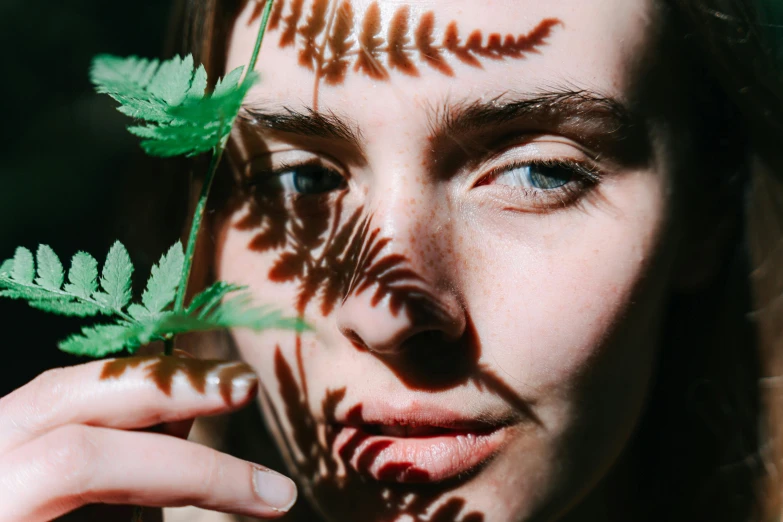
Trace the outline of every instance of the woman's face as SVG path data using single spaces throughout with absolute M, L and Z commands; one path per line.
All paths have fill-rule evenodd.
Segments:
M 667 81 L 676 73 L 663 48 L 664 11 L 650 0 L 537 0 L 349 1 L 278 0 L 259 60 L 260 83 L 251 92 L 230 152 L 239 185 L 216 225 L 216 277 L 248 286 L 257 300 L 304 319 L 310 331 L 233 332 L 240 354 L 261 374 L 261 398 L 271 430 L 307 493 L 330 520 L 416 520 L 501 522 L 556 519 L 564 513 L 588 512 L 587 498 L 616 493 L 610 485 L 631 480 L 617 463 L 641 414 L 652 371 L 662 308 L 674 277 L 678 224 L 671 194 L 681 92 Z M 260 20 L 258 4 L 250 2 L 236 21 L 229 44 L 228 69 L 247 63 Z

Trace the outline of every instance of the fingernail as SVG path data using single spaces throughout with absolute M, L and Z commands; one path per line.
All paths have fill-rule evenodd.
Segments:
M 239 367 L 240 374 L 231 376 L 230 380 L 231 386 L 230 399 L 232 404 L 236 404 L 245 400 L 250 394 L 255 393 L 258 383 L 258 376 L 248 367 Z
M 293 481 L 289 478 L 274 471 L 262 468 L 254 468 L 253 475 L 253 484 L 255 492 L 262 501 L 270 507 L 277 511 L 286 512 L 292 507 L 297 498 L 297 489 Z

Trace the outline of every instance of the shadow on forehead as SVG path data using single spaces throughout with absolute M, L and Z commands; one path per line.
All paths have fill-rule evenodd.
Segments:
M 511 59 L 525 59 L 529 54 L 539 53 L 541 48 L 546 45 L 556 28 L 564 25 L 557 17 L 544 19 L 526 33 L 518 34 L 484 33 L 478 29 L 461 27 L 453 20 L 441 26 L 433 11 L 413 15 L 408 5 L 399 5 L 385 25 L 378 2 L 372 2 L 364 12 L 356 12 L 350 0 L 314 0 L 306 6 L 304 0 L 276 0 L 269 21 L 268 29 L 281 48 L 292 47 L 298 51 L 298 63 L 314 72 L 315 102 L 316 108 L 318 87 L 321 81 L 329 85 L 341 84 L 350 71 L 377 80 L 388 80 L 393 72 L 413 77 L 419 76 L 422 68 L 431 69 L 447 76 L 454 76 L 452 64 L 457 62 L 476 68 L 482 68 L 484 62 Z M 265 5 L 265 0 L 256 3 L 248 24 L 257 22 Z

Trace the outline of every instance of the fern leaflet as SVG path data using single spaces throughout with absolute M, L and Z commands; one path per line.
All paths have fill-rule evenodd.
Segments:
M 67 282 L 63 287 L 65 276 L 61 261 L 48 245 L 39 245 L 36 257 L 25 247 L 16 248 L 15 257 L 0 264 L 0 296 L 26 301 L 31 307 L 63 315 L 84 317 L 102 314 L 112 317 L 115 323 L 93 325 L 59 343 L 60 349 L 73 354 L 99 357 L 125 350 L 133 354 L 139 347 L 151 342 L 165 340 L 182 333 L 241 327 L 259 330 L 267 328 L 292 328 L 302 330 L 304 326 L 299 319 L 284 318 L 279 312 L 252 305 L 249 295 L 245 294 L 226 300 L 227 295 L 245 287 L 218 281 L 194 297 L 186 311 L 178 313 L 172 310 L 184 261 L 183 246 L 177 241 L 153 268 L 139 303 L 131 303 L 131 279 L 134 268 L 126 249 L 120 242 L 115 242 L 108 254 L 99 279 L 97 261 L 88 254 L 79 251 L 73 256 Z
M 211 150 L 225 141 L 230 131 L 243 99 L 258 77 L 254 72 L 240 83 L 243 68 L 237 68 L 217 84 L 213 93 L 206 95 L 207 75 L 203 66 L 194 69 L 192 56 L 181 58 L 177 57 L 161 63 L 156 60 L 147 60 L 136 57 L 122 58 L 103 54 L 94 59 L 91 70 L 91 80 L 99 92 L 108 94 L 120 104 L 119 111 L 145 124 L 128 127 L 130 132 L 142 138 L 142 147 L 149 155 L 167 157 L 182 155 L 191 156 Z

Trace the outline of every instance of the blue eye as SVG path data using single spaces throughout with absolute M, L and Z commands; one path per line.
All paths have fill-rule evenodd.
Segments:
M 296 166 L 283 168 L 276 171 L 280 184 L 285 191 L 306 195 L 312 195 L 325 193 L 342 188 L 345 184 L 345 178 L 336 172 L 319 164 L 305 164 Z
M 496 175 L 493 179 L 494 182 L 499 184 L 544 190 L 551 190 L 560 188 L 572 181 L 576 175 L 573 168 L 567 165 L 561 164 L 533 163 L 535 164 L 519 165 L 508 168 Z

